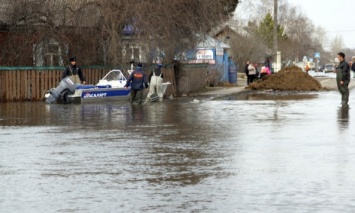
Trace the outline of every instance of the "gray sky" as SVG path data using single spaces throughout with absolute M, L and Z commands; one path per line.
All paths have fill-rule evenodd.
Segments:
M 316 26 L 321 26 L 326 30 L 329 41 L 337 35 L 342 35 L 344 42 L 345 46 L 349 48 L 355 48 L 355 0 L 288 0 L 288 2 L 296 6 L 299 6 L 304 13 L 311 19 Z

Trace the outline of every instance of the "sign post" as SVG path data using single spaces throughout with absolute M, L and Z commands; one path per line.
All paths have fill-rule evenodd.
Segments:
M 316 65 L 315 70 L 317 73 L 318 76 L 318 70 L 319 72 L 318 68 L 318 64 L 320 56 L 320 52 L 316 52 L 314 53 L 314 57 L 316 60 Z

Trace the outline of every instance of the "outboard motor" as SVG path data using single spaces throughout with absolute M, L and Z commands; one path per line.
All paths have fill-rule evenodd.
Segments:
M 77 85 L 69 78 L 71 77 L 67 77 L 63 79 L 62 79 L 58 86 L 55 88 L 50 89 L 49 94 L 49 95 L 46 100 L 46 103 L 51 104 L 56 102 L 59 97 L 63 94 L 67 92 L 74 93 L 76 89 Z

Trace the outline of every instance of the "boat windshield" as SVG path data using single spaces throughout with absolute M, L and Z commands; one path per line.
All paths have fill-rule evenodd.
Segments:
M 111 71 L 102 79 L 109 81 L 118 80 L 126 80 L 125 76 L 124 76 L 120 70 L 115 71 L 115 70 Z

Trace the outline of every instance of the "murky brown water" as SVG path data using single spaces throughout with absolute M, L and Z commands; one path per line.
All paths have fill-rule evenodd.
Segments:
M 354 109 L 339 108 L 340 96 L 335 92 L 294 96 L 273 96 L 268 94 L 234 97 L 216 101 L 195 101 L 182 99 L 146 106 L 136 106 L 112 104 L 62 105 L 46 105 L 42 103 L 4 103 L 0 105 L 0 212 L 212 212 L 353 212 L 355 208 L 355 140 Z M 350 103 L 355 105 L 355 92 Z

